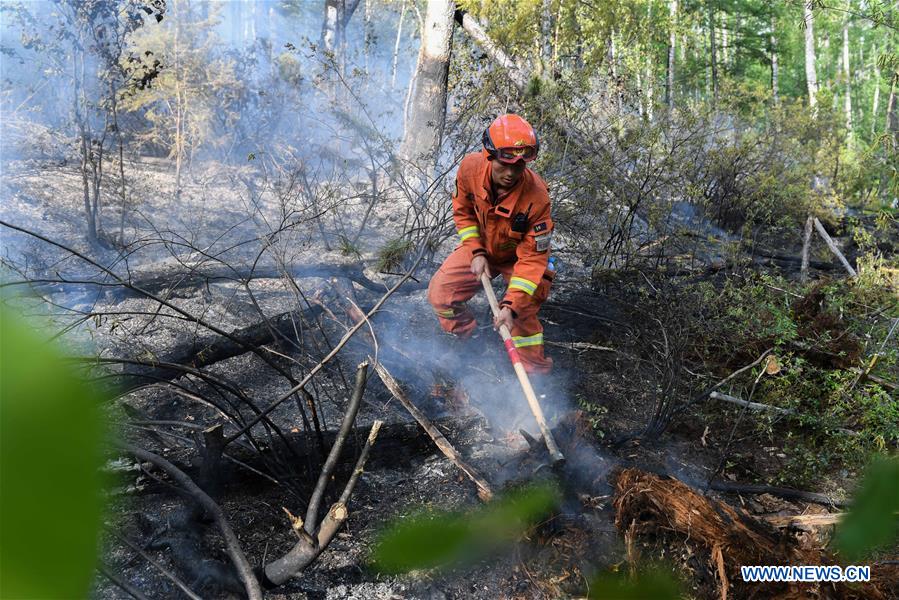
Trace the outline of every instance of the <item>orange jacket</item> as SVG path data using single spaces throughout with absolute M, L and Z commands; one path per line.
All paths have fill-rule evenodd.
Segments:
M 515 313 L 528 304 L 541 281 L 546 273 L 553 227 L 550 200 L 546 185 L 540 176 L 526 168 L 519 182 L 497 205 L 493 206 L 490 180 L 492 165 L 483 151 L 464 156 L 456 177 L 456 189 L 453 198 L 453 215 L 457 231 L 463 246 L 471 249 L 473 255 L 484 254 L 491 264 L 515 264 L 506 294 L 501 304 L 509 306 Z M 513 219 L 519 213 L 527 214 L 526 228 L 521 232 L 512 231 Z

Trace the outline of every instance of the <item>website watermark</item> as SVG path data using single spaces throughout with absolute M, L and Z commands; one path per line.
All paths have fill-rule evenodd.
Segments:
M 870 582 L 870 566 L 848 566 L 844 567 L 833 565 L 829 566 L 825 565 L 775 566 L 741 566 L 741 573 L 743 582 Z

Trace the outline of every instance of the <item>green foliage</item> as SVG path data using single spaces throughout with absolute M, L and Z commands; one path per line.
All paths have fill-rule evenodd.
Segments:
M 869 557 L 872 552 L 892 544 L 899 544 L 899 457 L 893 456 L 892 458 L 879 460 L 873 463 L 868 470 L 854 499 L 854 505 L 845 519 L 837 528 L 833 543 L 845 559 L 851 561 Z
M 577 400 L 578 406 L 583 410 L 595 436 L 599 439 L 605 438 L 605 432 L 603 428 L 604 417 L 608 414 L 608 408 L 598 403 L 593 402 L 585 398 L 581 394 L 577 394 Z
M 785 280 L 763 277 L 742 285 L 730 282 L 707 309 L 720 302 L 724 307 L 709 312 L 725 317 L 710 316 L 710 322 L 722 325 L 713 329 L 726 346 L 755 348 L 773 347 L 781 365 L 780 374 L 760 380 L 753 396 L 754 401 L 790 410 L 792 414 L 773 419 L 762 415 L 752 421 L 759 434 L 780 445 L 786 459 L 774 478 L 795 485 L 812 482 L 839 465 L 854 470 L 879 454 L 899 447 L 899 400 L 875 381 L 863 380 L 848 368 L 854 365 L 862 366 L 871 359 L 855 355 L 861 339 L 870 335 L 869 353 L 873 355 L 889 332 L 892 320 L 882 319 L 871 322 L 862 316 L 854 317 L 863 305 L 895 310 L 895 294 L 885 280 L 832 283 L 804 289 Z M 876 358 L 877 371 L 889 378 L 899 364 L 899 353 L 894 345 L 889 345 Z M 814 298 L 816 310 L 812 315 L 802 312 L 801 304 L 807 296 Z M 702 359 L 707 362 L 715 358 L 711 352 Z M 801 291 L 799 300 L 789 295 Z
M 380 272 L 392 272 L 402 265 L 403 262 L 413 248 L 413 241 L 403 237 L 390 240 L 383 245 L 378 251 L 377 256 L 376 269 Z
M 97 556 L 97 536 L 101 513 L 101 442 L 104 432 L 97 395 L 75 376 L 60 354 L 42 341 L 40 328 L 20 320 L 5 308 L 0 313 L 0 471 L 0 524 L 0 598 L 87 598 Z
M 341 254 L 345 256 L 359 258 L 361 257 L 361 253 L 359 249 L 346 235 L 338 234 L 339 240 L 338 247 Z
M 591 600 L 641 600 L 651 598 L 655 600 L 675 600 L 682 597 L 682 591 L 681 586 L 671 571 L 660 568 L 656 568 L 643 571 L 634 577 L 628 578 L 618 574 L 608 574 L 599 576 L 590 584 L 588 596 Z
M 373 565 L 376 570 L 387 573 L 402 573 L 414 570 L 437 568 L 476 561 L 503 546 L 516 540 L 529 528 L 553 509 L 560 500 L 558 490 L 546 483 L 513 491 L 487 505 L 467 513 L 421 513 L 399 519 L 385 529 L 373 551 Z
M 130 53 L 135 56 L 150 55 L 161 62 L 158 75 L 150 85 L 123 98 L 123 109 L 144 118 L 147 126 L 136 136 L 141 143 L 164 148 L 171 158 L 184 159 L 204 145 L 221 146 L 229 142 L 226 136 L 217 134 L 232 127 L 239 115 L 234 102 L 245 85 L 237 76 L 234 61 L 220 55 L 217 51 L 219 41 L 215 33 L 220 7 L 210 4 L 208 18 L 200 18 L 199 9 L 186 0 L 169 0 L 166 19 L 159 24 L 144 28 L 131 37 Z

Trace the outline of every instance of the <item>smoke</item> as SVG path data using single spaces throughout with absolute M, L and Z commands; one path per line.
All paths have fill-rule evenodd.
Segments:
M 500 467 L 491 467 L 491 476 L 498 485 L 530 474 L 530 470 L 516 461 L 529 446 L 521 432 L 526 432 L 538 445 L 533 454 L 538 460 L 529 469 L 537 468 L 541 459 L 547 463 L 541 433 L 498 333 L 493 330 L 489 308 L 483 294 L 477 294 L 467 303 L 480 324 L 475 338 L 462 340 L 442 331 L 424 295 L 422 291 L 401 301 L 389 312 L 377 314 L 374 320 L 381 350 L 381 358 L 392 373 L 405 383 L 417 382 L 415 401 L 432 416 L 473 409 L 487 420 L 493 440 L 478 451 L 478 456 L 490 459 Z M 607 492 L 607 474 L 618 463 L 580 436 L 593 436 L 591 431 L 576 430 L 572 417 L 578 413 L 573 397 L 573 388 L 579 380 L 578 372 L 557 358 L 552 374 L 529 376 L 547 420 L 566 456 L 566 477 L 583 484 L 582 488 L 598 494 Z M 470 403 L 469 407 L 459 406 L 459 392 Z M 435 401 L 427 400 L 435 391 L 440 397 Z M 448 383 L 455 386 L 455 390 L 443 388 Z
M 144 89 L 132 89 L 141 110 L 135 112 L 132 132 L 138 142 L 148 124 L 140 113 L 149 108 L 172 120 L 178 117 L 159 101 L 155 107 L 146 107 L 154 86 L 165 88 L 168 77 L 179 76 L 191 97 L 191 109 L 209 119 L 215 139 L 199 149 L 214 157 L 210 147 L 219 145 L 218 159 L 238 160 L 253 142 L 267 141 L 254 150 L 271 152 L 271 146 L 285 144 L 308 148 L 333 145 L 333 133 L 340 125 L 336 114 L 347 109 L 368 112 L 377 127 L 392 138 L 402 133 L 402 105 L 418 52 L 414 19 L 408 13 L 397 45 L 400 7 L 390 5 L 373 11 L 362 2 L 347 23 L 342 45 L 331 55 L 320 46 L 325 2 L 284 2 L 280 0 L 223 3 L 170 0 L 160 22 L 149 16 L 123 39 L 123 67 L 134 67 L 133 58 L 148 64 L 159 59 L 161 74 Z M 53 0 L 41 0 L 20 4 L 4 4 L 0 30 L 4 122 L 20 119 L 49 128 L 67 128 L 76 94 L 84 93 L 89 101 L 98 101 L 105 90 L 98 87 L 109 81 L 95 53 L 85 51 L 84 77 L 73 75 L 73 61 L 81 60 L 73 41 L 83 37 L 94 23 L 78 21 L 80 14 Z M 253 140 L 255 130 L 266 135 Z M 86 90 L 73 84 L 87 82 Z

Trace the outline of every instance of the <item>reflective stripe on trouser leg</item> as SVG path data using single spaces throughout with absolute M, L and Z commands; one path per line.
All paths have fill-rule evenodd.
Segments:
M 513 336 L 512 340 L 516 348 L 521 348 L 525 347 L 543 345 L 543 332 L 528 336 Z
M 544 342 L 543 329 L 537 316 L 541 303 L 531 302 L 522 306 L 517 319 L 513 322 L 512 335 L 512 342 L 517 351 L 523 365 L 528 372 L 545 374 L 551 371 L 553 363 L 552 359 L 544 355 Z

